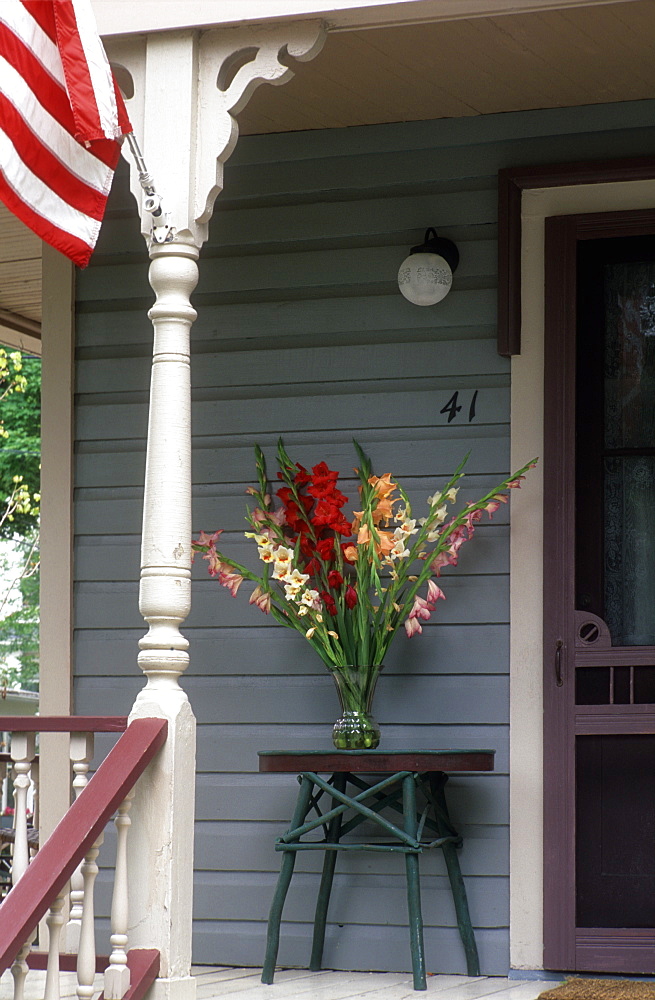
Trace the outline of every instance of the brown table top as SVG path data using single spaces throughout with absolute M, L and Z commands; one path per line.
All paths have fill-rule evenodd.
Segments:
M 258 751 L 260 773 L 297 773 L 301 772 L 326 773 L 344 772 L 359 773 L 390 773 L 409 771 L 420 773 L 435 772 L 468 772 L 493 771 L 495 750 L 487 749 L 432 749 L 428 750 L 400 750 L 396 751 L 370 750 L 363 751 L 343 750 L 314 751 L 310 750 L 290 751 Z

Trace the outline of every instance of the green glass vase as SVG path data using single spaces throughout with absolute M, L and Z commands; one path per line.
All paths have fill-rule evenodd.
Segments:
M 342 666 L 335 668 L 332 674 L 336 687 L 342 714 L 333 726 L 333 743 L 338 750 L 363 750 L 374 749 L 378 746 L 380 738 L 380 728 L 371 715 L 372 701 L 381 665 L 373 666 Z

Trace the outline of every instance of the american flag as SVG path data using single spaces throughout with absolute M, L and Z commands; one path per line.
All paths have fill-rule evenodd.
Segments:
M 120 138 L 132 129 L 98 34 L 89 0 L 0 0 L 0 200 L 41 238 L 81 267 L 86 266 L 96 243 L 120 150 Z

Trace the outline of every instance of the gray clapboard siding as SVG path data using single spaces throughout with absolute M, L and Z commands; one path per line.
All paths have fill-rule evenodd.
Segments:
M 139 571 L 139 549 L 137 536 L 116 536 L 112 539 L 80 536 L 75 546 L 76 574 L 79 581 L 114 581 L 122 572 L 136 578 Z M 476 574 L 489 572 L 496 573 L 508 571 L 508 528 L 484 525 L 476 529 L 475 545 L 462 547 L 459 563 L 460 572 Z M 221 537 L 221 552 L 255 572 L 262 568 L 252 547 L 243 538 L 242 531 L 226 533 Z M 201 557 L 197 556 L 196 578 L 204 580 L 205 568 Z M 216 584 L 216 601 L 225 601 L 228 596 Z M 444 581 L 448 578 L 444 570 Z
M 308 467 L 323 459 L 346 476 L 347 492 L 354 492 L 352 436 L 359 438 L 379 473 L 390 469 L 409 490 L 416 511 L 470 449 L 471 457 L 459 500 L 464 503 L 489 490 L 509 472 L 509 363 L 496 354 L 496 172 L 502 166 L 650 154 L 655 151 L 655 100 L 622 104 L 240 139 L 226 172 L 193 300 L 199 316 L 193 328 L 194 530 L 224 528 L 226 547 L 255 566 L 241 539 L 246 487 L 253 482 L 253 443 L 261 443 L 273 469 L 276 439 L 282 433 L 290 453 Z M 329 675 L 299 637 L 219 588 L 195 561 L 193 611 L 184 629 L 191 642 L 191 667 L 183 682 L 198 716 L 198 795 L 195 961 L 256 966 L 263 958 L 266 913 L 280 860 L 272 845 L 287 821 L 296 788 L 293 776 L 258 776 L 256 750 L 328 747 L 337 701 Z M 76 566 L 75 700 L 77 712 L 126 714 L 143 681 L 136 668 L 137 642 L 145 629 L 136 608 L 151 332 L 146 312 L 153 299 L 134 204 L 121 167 L 92 267 L 77 276 Z M 495 774 L 452 777 L 449 787 L 452 811 L 466 838 L 461 854 L 484 973 L 506 974 L 508 962 L 508 508 L 503 507 L 463 550 L 459 570 L 441 578 L 447 596 L 420 637 L 397 636 L 379 683 L 375 705 L 388 749 L 440 746 L 496 747 Z M 326 951 L 326 965 L 344 969 L 406 969 L 410 966 L 401 859 L 382 855 L 340 857 Z M 432 310 L 413 307 L 397 293 L 394 274 L 407 251 L 431 224 L 458 243 L 462 259 L 451 295 Z M 464 963 L 439 851 L 421 858 L 428 967 L 435 972 L 464 972 Z M 312 894 L 320 857 L 300 857 L 283 929 L 280 961 L 305 965 L 310 951 Z M 456 390 L 462 409 L 454 421 L 441 411 Z M 476 412 L 468 420 L 471 396 L 478 389 Z
M 266 302 L 264 317 L 261 302 L 254 302 L 254 295 L 245 296 L 246 301 L 233 304 L 228 302 L 198 303 L 196 293 L 192 298 L 196 305 L 211 305 L 211 310 L 202 308 L 192 330 L 192 339 L 206 350 L 206 338 L 213 340 L 215 350 L 222 353 L 233 346 L 232 341 L 247 341 L 236 345 L 240 350 L 253 341 L 270 350 L 273 339 L 282 346 L 295 346 L 299 336 L 305 345 L 397 342 L 399 331 L 403 340 L 432 339 L 437 331 L 443 331 L 446 338 L 475 336 L 478 330 L 486 330 L 489 337 L 495 337 L 496 294 L 494 289 L 483 288 L 461 292 L 455 288 L 441 304 L 438 314 L 412 307 L 390 287 L 388 294 L 372 296 L 357 294 L 346 296 L 331 294 L 328 298 L 307 299 L 300 295 L 295 299 L 280 298 Z M 138 303 L 122 308 L 122 300 L 101 300 L 93 304 L 94 312 L 77 312 L 77 338 L 84 351 L 93 348 L 106 352 L 108 342 L 127 346 L 131 358 L 135 349 L 145 344 L 151 350 L 152 329 L 146 317 L 147 310 L 152 303 L 152 294 L 143 307 Z
M 199 821 L 225 820 L 240 821 L 255 821 L 263 814 L 271 821 L 279 823 L 282 829 L 287 828 L 296 794 L 294 775 L 266 775 L 243 773 L 239 774 L 199 774 L 196 786 L 198 801 L 196 815 Z M 492 776 L 470 776 L 463 780 L 455 775 L 449 781 L 449 807 L 453 816 L 466 816 L 468 824 L 487 823 L 500 825 L 505 821 L 508 804 L 508 782 L 506 776 L 497 774 Z M 378 836 L 384 838 L 383 832 L 378 827 Z
M 396 927 L 374 927 L 366 928 L 360 925 L 337 925 L 330 923 L 327 927 L 324 966 L 331 969 L 371 971 L 381 970 L 406 971 L 410 968 L 409 946 L 406 928 Z M 453 928 L 427 928 L 425 934 L 426 966 L 429 973 L 466 974 L 466 968 L 458 932 Z M 233 922 L 221 928 L 221 938 L 227 965 L 240 966 L 238 955 L 244 951 L 255 956 L 249 965 L 261 966 L 263 952 L 257 922 Z M 490 970 L 489 975 L 501 975 L 509 966 L 509 952 L 506 932 L 502 929 L 482 929 L 475 931 L 481 963 Z M 311 948 L 311 936 L 307 938 L 307 925 L 283 922 L 279 962 L 286 967 L 307 967 Z M 195 942 L 198 963 L 211 965 L 216 929 L 214 922 L 197 921 Z
M 405 926 L 406 902 L 406 884 L 403 872 L 366 876 L 336 872 L 329 912 L 330 924 L 370 924 L 372 914 L 379 914 L 386 926 Z M 277 872 L 258 872 L 243 876 L 227 873 L 198 873 L 194 886 L 195 910 L 199 920 L 222 922 L 222 912 L 226 910 L 234 914 L 237 921 L 267 920 L 269 904 L 275 890 Z M 434 873 L 442 862 L 438 852 L 423 854 L 421 861 L 424 924 L 428 927 L 456 927 L 456 917 L 447 875 Z M 506 879 L 499 876 L 469 876 L 467 881 L 469 903 L 473 921 L 477 927 L 501 928 L 507 923 Z M 285 910 L 286 921 L 296 923 L 310 923 L 314 916 L 316 881 L 315 874 L 298 871 Z M 110 908 L 113 883 L 110 853 L 103 850 L 98 859 L 100 870 L 96 883 L 96 914 L 101 922 L 106 921 Z
M 588 133 L 617 131 L 616 145 L 629 129 L 642 129 L 652 139 L 652 126 L 655 101 L 640 101 L 503 114 L 384 125 L 370 125 L 364 129 L 350 128 L 320 132 L 304 132 L 267 135 L 239 142 L 230 161 L 230 167 L 266 164 L 268 168 L 275 164 L 324 158 L 337 152 L 344 156 L 390 154 L 403 150 L 434 149 L 435 157 L 444 158 L 443 149 L 450 151 L 461 146 L 468 147 L 477 143 L 499 144 L 519 139 L 519 153 L 528 139 L 554 136 L 558 144 L 566 142 L 566 136 L 573 136 L 581 149 L 591 137 Z M 358 171 L 348 186 L 355 186 L 370 179 Z M 580 141 L 580 133 L 585 134 L 584 142 Z M 406 184 L 408 177 L 407 172 L 402 179 Z
M 243 659 L 243 631 L 237 628 L 222 628 L 218 639 L 214 628 L 196 629 L 193 633 L 193 676 L 215 676 L 228 670 L 229 665 L 240 660 L 239 673 L 276 676 L 284 672 L 290 675 L 307 673 L 306 663 L 296 654 L 305 647 L 302 637 L 288 629 L 278 628 L 273 643 L 267 630 L 259 629 L 248 633 L 249 656 Z M 410 647 L 412 675 L 444 674 L 504 673 L 507 664 L 509 632 L 508 625 L 467 625 L 467 643 L 461 645 L 461 626 L 440 624 L 425 628 L 423 635 Z M 77 631 L 78 677 L 100 677 L 118 671 L 122 676 L 133 677 L 137 646 L 143 630 L 100 630 L 85 628 Z M 394 642 L 385 661 L 384 677 L 394 672 L 407 672 L 405 643 L 411 641 L 400 634 Z
M 460 576 L 448 581 L 447 601 L 439 602 L 439 608 L 434 617 L 437 621 L 445 623 L 499 623 L 508 621 L 508 581 L 506 576 Z M 75 586 L 75 627 L 93 627 L 104 629 L 115 626 L 136 628 L 139 623 L 139 614 L 135 599 L 138 591 L 137 580 L 117 582 L 78 582 Z M 215 580 L 199 581 L 194 593 L 194 602 L 191 614 L 187 622 L 187 628 L 206 627 L 212 621 L 216 626 L 266 629 L 270 632 L 276 631 L 266 616 L 249 606 L 246 600 L 225 600 L 217 605 Z
M 466 468 L 471 470 L 462 482 L 461 501 L 475 500 L 494 489 L 506 474 L 508 442 L 501 426 L 486 428 L 476 425 L 476 436 L 468 440 L 457 437 L 447 441 L 448 434 L 458 434 L 455 428 L 443 428 L 443 434 L 434 433 L 433 440 L 422 440 L 418 432 L 412 442 L 399 442 L 404 454 L 398 460 L 398 477 L 404 483 L 418 516 L 424 515 L 426 497 L 444 486 L 469 448 L 470 458 Z M 194 491 L 194 515 L 199 529 L 214 530 L 218 527 L 233 530 L 246 529 L 245 515 L 248 499 L 244 489 L 254 481 L 253 451 L 249 443 L 247 448 L 211 447 L 206 441 L 202 449 L 196 448 L 194 470 L 198 481 Z M 137 545 L 142 520 L 142 486 L 121 486 L 114 483 L 104 487 L 80 488 L 77 492 L 76 525 L 79 536 L 132 535 Z M 352 443 L 349 439 L 342 447 L 326 445 L 322 453 L 333 466 L 341 460 L 354 466 Z M 420 480 L 410 474 L 411 468 L 431 459 L 432 454 L 444 463 L 443 468 Z M 236 478 L 241 470 L 249 478 L 234 481 L 225 477 L 221 489 L 214 484 L 206 485 L 222 456 L 226 458 L 220 467 Z M 288 435 L 285 439 L 297 460 L 310 467 L 316 456 L 306 446 L 290 444 L 294 437 Z M 376 465 L 375 453 L 384 449 L 367 442 L 368 432 L 357 436 Z M 507 507 L 503 506 L 494 516 L 493 524 L 507 523 Z M 112 457 L 118 476 L 122 467 L 123 451 Z M 480 467 L 498 470 L 494 474 L 476 475 L 473 470 Z M 346 478 L 347 487 L 352 493 L 352 487 Z M 258 439 L 266 444 L 263 434 Z M 445 462 L 450 454 L 452 462 Z M 96 451 L 87 454 L 102 454 Z
M 394 431 L 394 439 L 404 445 L 398 460 L 398 477 L 408 484 L 428 452 L 430 463 L 439 462 L 429 478 L 423 479 L 423 496 L 416 492 L 416 504 L 422 504 L 424 499 L 447 480 L 467 452 L 471 453 L 461 494 L 462 499 L 475 499 L 494 487 L 507 472 L 508 444 L 503 427 L 476 425 L 476 438 L 463 437 L 455 425 L 436 428 L 422 428 L 411 434 L 404 429 Z M 246 504 L 245 484 L 254 482 L 253 452 L 250 440 L 242 449 L 210 435 L 196 441 L 194 453 L 195 495 L 197 502 L 198 523 L 206 526 L 217 518 L 216 498 L 220 497 L 223 523 L 238 526 L 245 514 Z M 79 443 L 75 464 L 79 482 L 78 499 L 80 512 L 86 503 L 102 503 L 102 492 L 133 486 L 132 494 L 141 503 L 145 465 L 142 441 L 99 441 Z M 384 444 L 375 440 L 376 432 L 369 430 L 357 437 L 375 464 L 379 466 Z M 284 439 L 300 461 L 299 448 L 307 452 L 307 461 L 313 461 L 317 455 L 302 447 L 298 433 Z M 98 519 L 93 509 L 81 533 L 98 533 Z M 221 468 L 225 470 L 224 483 L 214 484 L 217 450 L 222 458 Z M 347 432 L 325 441 L 323 452 L 335 454 L 339 436 L 347 438 Z M 352 443 L 349 437 L 340 450 L 352 466 Z M 257 440 L 273 452 L 271 435 L 263 431 Z M 496 472 L 493 476 L 476 478 L 475 468 Z M 496 522 L 505 516 L 500 511 L 495 516 Z M 100 492 L 86 492 L 99 486 Z
M 298 719 L 305 724 L 324 725 L 324 747 L 329 748 L 331 727 L 338 714 L 338 705 L 331 678 L 311 661 L 307 669 L 317 671 L 306 675 L 279 678 L 237 674 L 212 678 L 185 678 L 184 688 L 196 699 L 194 705 L 199 723 L 230 724 L 239 718 L 247 718 L 249 724 L 256 727 L 276 718 L 281 726 L 293 726 Z M 380 681 L 376 696 L 375 714 L 381 725 L 394 724 L 408 726 L 404 745 L 413 745 L 411 730 L 413 725 L 463 724 L 498 725 L 506 721 L 508 706 L 508 681 L 505 675 L 473 674 L 463 683 L 460 675 L 441 675 L 411 679 L 389 674 Z M 105 708 L 102 714 L 125 714 L 123 683 L 110 676 L 101 678 L 79 678 L 75 691 L 86 715 L 94 698 Z M 256 741 L 247 757 L 246 771 L 257 768 L 257 750 L 268 749 Z M 143 683 L 137 674 L 134 687 L 137 691 Z M 244 656 L 248 642 L 244 636 Z
M 212 483 L 197 483 L 194 491 L 195 505 L 194 509 L 198 514 L 198 520 L 206 516 L 205 529 L 221 527 L 224 531 L 232 533 L 247 530 L 246 509 L 255 505 L 244 493 L 242 484 L 223 483 L 220 487 Z M 412 505 L 413 513 L 418 517 L 427 513 L 427 498 L 438 489 L 443 489 L 450 477 L 435 474 L 429 478 L 425 477 L 402 476 L 404 487 Z M 467 474 L 460 482 L 457 503 L 450 509 L 457 513 L 465 503 L 474 501 L 495 489 L 501 480 L 499 476 Z M 484 531 L 509 524 L 510 504 L 502 504 L 489 522 L 486 518 L 479 522 L 477 530 Z M 344 492 L 354 499 L 356 495 L 356 486 L 354 478 L 343 477 Z M 222 518 L 219 526 L 215 520 L 219 504 Z M 457 443 L 453 442 L 451 448 L 454 458 L 457 451 Z M 461 445 L 457 457 L 461 460 L 463 456 Z M 471 466 L 473 458 L 472 454 L 466 469 Z M 457 467 L 453 462 L 452 471 Z
M 337 355 L 332 347 L 298 346 L 293 350 L 277 349 L 272 358 L 270 350 L 252 350 L 199 356 L 197 348 L 194 354 L 193 387 L 197 390 L 215 388 L 222 383 L 228 386 L 285 385 L 290 382 L 292 372 L 300 370 L 309 382 L 346 381 L 345 373 L 356 373 L 361 381 L 389 378 L 389 361 L 382 352 L 372 354 L 369 348 L 361 345 L 343 345 Z M 463 345 L 458 341 L 433 341 L 429 343 L 405 343 L 403 353 L 408 370 L 420 371 L 422 377 L 459 378 L 464 376 L 508 374 L 507 360 L 499 357 L 494 341 L 480 339 Z M 150 356 L 145 351 L 126 368 L 124 357 L 111 357 L 103 360 L 103 373 L 107 387 L 121 386 L 123 392 L 141 392 L 150 379 Z M 97 358 L 78 361 L 76 368 L 76 385 L 78 393 L 97 395 Z
M 195 862 L 197 871 L 216 870 L 237 873 L 241 871 L 260 871 L 273 874 L 279 870 L 280 857 L 273 847 L 275 840 L 287 827 L 278 823 L 213 821 L 197 823 L 195 842 Z M 506 828 L 485 826 L 483 833 L 479 827 L 462 824 L 459 829 L 466 841 L 459 856 L 463 876 L 507 878 L 509 844 Z M 339 857 L 339 872 L 347 876 L 365 879 L 367 873 L 383 877 L 399 874 L 399 859 L 397 855 L 380 852 L 347 852 Z M 297 859 L 298 872 L 315 873 L 321 871 L 322 863 L 320 852 L 299 852 L 303 855 Z M 443 860 L 438 854 L 432 854 L 426 864 L 428 869 L 444 874 Z M 221 911 L 219 915 L 224 924 L 230 922 L 232 916 Z
M 368 924 L 372 913 L 380 915 L 386 925 L 404 926 L 406 915 L 406 885 L 403 873 L 367 877 L 341 875 L 336 871 L 329 913 L 331 923 Z M 253 873 L 249 879 L 236 879 L 233 873 L 221 873 L 217 879 L 198 880 L 196 892 L 196 911 L 198 918 L 204 920 L 221 919 L 217 900 L 240 920 L 261 920 L 267 918 L 269 905 L 275 889 L 276 873 Z M 421 856 L 424 923 L 429 926 L 456 926 L 454 906 L 447 876 L 431 873 L 440 859 L 437 851 Z M 500 895 L 495 905 L 489 906 L 489 898 L 499 882 L 506 888 L 504 879 L 471 876 L 467 883 L 470 908 L 473 915 L 481 914 L 476 926 L 498 927 L 506 924 L 508 913 Z M 309 923 L 313 920 L 316 894 L 316 882 L 312 873 L 298 872 L 293 894 L 289 896 L 285 917 L 288 921 Z
M 374 384 L 368 392 L 356 391 L 352 384 L 342 387 L 330 386 L 332 393 L 327 393 L 327 386 L 315 383 L 305 392 L 287 396 L 275 395 L 263 389 L 259 399 L 243 405 L 243 397 L 228 389 L 218 393 L 218 400 L 196 402 L 193 411 L 194 424 L 199 435 L 208 434 L 218 428 L 222 434 L 256 435 L 269 421 L 272 406 L 282 434 L 302 425 L 308 430 L 329 427 L 340 430 L 374 427 L 379 429 L 396 426 L 399 413 L 415 412 L 421 422 L 448 426 L 448 413 L 441 413 L 442 409 L 462 386 L 471 394 L 478 388 L 483 399 L 487 398 L 484 423 L 506 423 L 509 419 L 509 390 L 500 385 L 480 386 L 480 382 L 504 379 L 504 376 L 490 376 L 486 379 L 478 377 L 467 385 L 465 380 L 443 384 L 437 379 L 437 387 L 429 390 L 384 382 L 378 393 Z M 108 427 L 122 438 L 141 437 L 147 426 L 147 403 L 130 403 L 125 393 L 122 400 L 110 404 L 79 407 L 79 432 L 81 437 L 88 440 L 106 439 Z M 482 409 L 483 402 L 479 401 L 478 410 Z M 485 388 L 493 390 L 484 395 Z M 234 405 L 240 399 L 242 406 Z

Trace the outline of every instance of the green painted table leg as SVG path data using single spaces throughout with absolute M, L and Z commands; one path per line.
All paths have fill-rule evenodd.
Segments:
M 296 855 L 295 851 L 284 852 L 277 885 L 269 915 L 266 951 L 261 980 L 265 984 L 273 983 L 276 962 L 279 945 L 280 925 L 283 907 L 295 865 Z M 292 830 L 298 828 L 303 822 L 309 809 L 312 787 L 312 783 L 307 777 L 303 776 L 290 828 Z
M 319 971 L 322 967 L 322 960 L 325 936 L 327 914 L 338 851 L 325 851 L 322 874 L 317 901 L 315 916 L 311 957 L 309 967 L 310 971 Z M 339 843 L 343 814 L 340 813 L 330 821 L 327 837 L 327 843 Z M 344 794 L 346 785 L 346 773 L 335 773 L 334 778 L 334 787 Z M 337 799 L 333 798 L 332 803 L 333 808 L 339 804 Z
M 470 916 L 465 886 L 461 872 L 456 846 L 452 843 L 447 843 L 442 846 L 454 901 L 459 931 L 465 952 L 468 976 L 480 976 L 479 958 Z M 449 817 L 445 795 L 445 786 L 449 776 L 442 772 L 430 776 L 430 783 L 435 809 L 435 819 L 441 836 L 449 836 L 454 832 Z
M 406 869 L 410 943 L 413 973 L 414 990 L 427 990 L 423 937 L 423 927 L 420 896 L 419 861 L 417 853 L 407 853 L 405 857 L 406 861 Z M 403 780 L 403 801 L 404 831 L 415 838 L 417 830 L 417 821 L 415 783 L 414 775 L 408 775 Z

